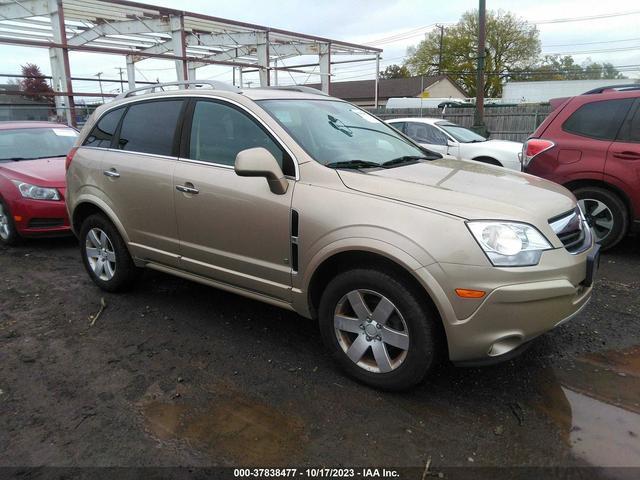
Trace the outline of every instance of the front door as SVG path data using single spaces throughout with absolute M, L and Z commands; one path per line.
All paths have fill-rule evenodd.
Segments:
M 248 148 L 263 147 L 273 153 L 286 174 L 294 173 L 292 159 L 255 118 L 238 106 L 223 101 L 199 99 L 191 102 L 182 142 L 188 146 L 176 167 L 174 175 L 174 196 L 180 241 L 181 265 L 185 270 L 228 284 L 283 300 L 290 300 L 291 279 L 290 254 L 291 241 L 290 230 L 291 202 L 295 182 L 292 178 L 287 192 L 282 195 L 272 193 L 265 178 L 238 177 L 233 169 L 237 153 Z

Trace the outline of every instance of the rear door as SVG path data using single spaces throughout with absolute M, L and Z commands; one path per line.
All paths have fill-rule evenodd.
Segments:
M 291 276 L 290 256 L 291 246 L 290 218 L 295 172 L 292 157 L 262 124 L 243 108 L 225 100 L 195 99 L 190 102 L 188 118 L 182 138 L 183 154 L 176 168 L 174 178 L 174 194 L 180 239 L 181 267 L 196 274 L 205 276 L 224 283 L 287 301 L 290 300 Z M 270 151 L 279 162 L 290 184 L 285 195 L 272 194 L 264 177 L 240 177 L 233 171 L 237 152 L 254 147 L 263 147 Z
M 610 181 L 614 179 L 619 182 L 617 186 L 622 189 L 631 200 L 636 219 L 640 216 L 640 99 L 636 99 L 615 140 L 609 147 L 605 169 L 605 175 Z
M 102 161 L 104 190 L 115 213 L 124 226 L 130 240 L 129 248 L 135 256 L 172 266 L 178 266 L 179 241 L 175 216 L 173 192 L 173 172 L 176 165 L 180 119 L 185 103 L 184 99 L 164 99 L 132 103 L 125 111 L 111 148 L 105 152 Z

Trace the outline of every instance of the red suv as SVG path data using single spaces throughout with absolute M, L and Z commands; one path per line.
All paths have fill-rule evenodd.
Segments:
M 629 85 L 611 86 L 593 90 L 579 96 L 550 100 L 554 109 L 523 146 L 522 159 L 524 171 L 554 181 L 573 191 L 602 248 L 610 248 L 616 244 L 631 230 L 640 230 L 640 84 Z

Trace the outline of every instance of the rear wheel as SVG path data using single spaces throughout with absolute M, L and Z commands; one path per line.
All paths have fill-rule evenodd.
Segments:
M 124 241 L 114 225 L 104 216 L 100 214 L 94 214 L 85 219 L 80 230 L 80 247 L 83 263 L 90 277 L 101 289 L 112 292 L 124 290 L 129 287 L 135 279 L 139 270 L 135 266 Z
M 4 201 L 0 200 L 0 243 L 7 245 L 16 245 L 21 239 L 16 230 L 11 213 Z
M 382 271 L 366 269 L 355 269 L 336 276 L 327 286 L 321 298 L 319 312 L 322 337 L 332 355 L 347 373 L 358 380 L 375 387 L 387 390 L 401 390 L 409 388 L 421 382 L 434 366 L 440 357 L 442 337 L 438 325 L 439 320 L 412 286 Z
M 573 192 L 578 200 L 580 207 L 585 215 L 589 224 L 592 228 L 596 240 L 604 250 L 611 248 L 621 241 L 627 233 L 629 221 L 629 217 L 627 209 L 623 201 L 615 194 L 608 190 L 597 187 L 583 187 L 577 189 Z

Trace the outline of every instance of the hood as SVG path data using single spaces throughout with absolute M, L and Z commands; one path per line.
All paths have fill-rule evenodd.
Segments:
M 65 177 L 65 157 L 48 158 L 31 160 L 12 161 L 0 163 L 0 171 L 4 173 L 9 179 L 21 180 L 38 186 L 49 187 L 64 188 L 66 184 Z
M 572 194 L 561 186 L 534 176 L 471 161 L 441 159 L 436 161 L 418 163 L 389 169 L 364 171 L 338 170 L 338 174 L 347 188 L 358 191 L 412 204 L 468 219 L 494 219 L 546 224 L 548 219 L 575 208 L 576 202 Z

